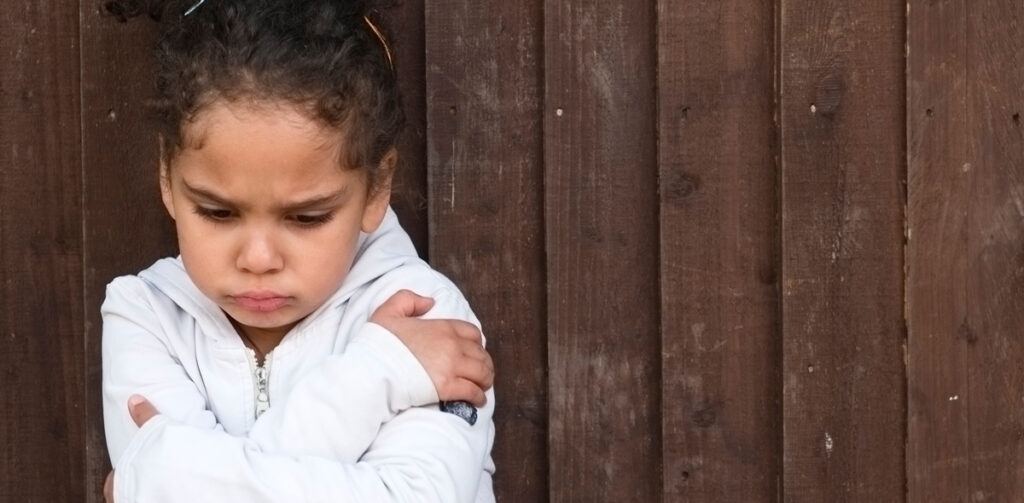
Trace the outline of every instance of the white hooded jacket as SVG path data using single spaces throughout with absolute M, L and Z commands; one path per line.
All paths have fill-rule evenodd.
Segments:
M 376 308 L 401 288 L 434 298 L 436 304 L 424 318 L 452 318 L 480 324 L 456 286 L 417 257 L 410 240 L 390 210 L 378 232 L 362 236 L 353 266 L 337 293 L 287 334 L 260 369 L 219 306 L 202 294 L 187 275 L 180 259 L 163 259 L 136 276 L 117 277 L 109 286 L 103 308 L 103 389 L 106 438 L 115 473 L 114 496 L 115 502 L 260 502 L 493 501 L 491 448 L 493 443 L 493 390 L 487 392 L 487 405 L 478 411 L 476 424 L 438 409 L 438 398 L 430 378 L 411 352 L 390 332 L 368 320 Z M 160 413 L 139 429 L 128 414 L 127 399 L 134 393 L 148 398 Z

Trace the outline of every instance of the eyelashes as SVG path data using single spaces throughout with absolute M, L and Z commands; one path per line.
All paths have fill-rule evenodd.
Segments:
M 208 208 L 196 205 L 193 210 L 195 214 L 206 220 L 218 223 L 227 223 L 234 214 L 229 210 L 217 208 Z
M 325 213 L 319 214 L 299 214 L 289 217 L 290 220 L 303 227 L 312 228 L 323 225 L 334 219 L 334 211 Z
M 286 220 L 301 228 L 310 229 L 321 226 L 333 220 L 335 214 L 334 210 L 329 212 L 308 214 L 303 213 L 286 216 Z M 231 210 L 222 208 L 211 208 L 198 205 L 194 205 L 193 212 L 203 219 L 212 223 L 219 224 L 227 224 L 235 221 L 239 216 Z

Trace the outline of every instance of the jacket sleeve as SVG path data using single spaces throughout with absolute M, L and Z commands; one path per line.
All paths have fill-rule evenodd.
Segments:
M 424 408 L 414 408 L 401 413 L 382 427 L 371 449 L 357 463 L 343 463 L 326 458 L 265 453 L 251 440 L 175 422 L 163 416 L 156 416 L 143 426 L 116 468 L 115 502 L 204 502 L 228 501 L 271 502 L 472 501 L 481 482 L 483 451 L 476 428 L 484 428 L 491 421 L 478 421 L 476 426 L 470 426 L 459 417 Z M 491 435 L 491 430 L 482 429 L 485 435 Z
M 381 326 L 367 322 L 352 337 L 343 354 L 329 357 L 294 386 L 285 402 L 279 402 L 260 417 L 248 435 L 267 451 L 295 454 L 312 454 L 348 462 L 356 461 L 371 445 L 381 425 L 393 418 L 396 414 L 412 407 L 431 405 L 437 409 L 438 397 L 431 379 L 417 359 L 399 339 Z M 454 287 L 422 290 L 409 286 L 407 280 L 405 287 L 434 299 L 434 307 L 422 318 L 429 319 L 455 319 L 467 321 L 479 327 L 479 323 L 463 297 Z M 372 311 L 398 290 L 396 285 L 376 292 L 368 310 Z
M 268 411 L 247 438 L 231 436 L 220 427 L 197 386 L 179 360 L 174 358 L 147 302 L 126 292 L 109 291 L 104 308 L 104 396 L 108 443 L 115 466 L 115 502 L 148 501 L 365 501 L 408 500 L 465 501 L 473 499 L 494 434 L 488 405 L 475 427 L 434 407 L 405 408 L 436 400 L 428 377 L 408 350 L 383 328 L 367 323 L 344 354 L 333 357 L 298 383 L 287 402 Z M 126 397 L 136 391 L 148 397 L 162 413 L 137 430 L 127 413 Z M 138 370 L 144 361 L 144 377 L 123 374 L 120 368 Z M 431 387 L 423 394 L 423 379 Z

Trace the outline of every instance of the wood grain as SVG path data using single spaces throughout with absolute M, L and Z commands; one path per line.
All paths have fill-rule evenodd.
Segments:
M 0 431 L 0 501 L 82 501 L 84 497 L 84 413 L 86 405 L 82 328 L 81 165 L 79 157 L 79 66 L 77 6 L 66 2 L 19 0 L 5 4 L 0 43 L 0 203 Z
M 968 173 L 962 168 L 970 163 L 970 143 L 966 120 L 970 113 L 967 101 L 967 64 L 966 1 L 939 2 L 911 2 L 908 20 L 908 188 L 907 303 L 908 330 L 908 442 L 907 446 L 908 502 L 939 501 L 949 497 L 959 500 L 969 500 L 967 385 L 970 361 L 966 351 L 968 343 L 959 328 L 966 325 L 968 303 L 967 210 L 970 198 Z
M 898 501 L 904 497 L 905 400 L 903 295 L 904 113 L 904 4 L 877 0 L 858 2 L 793 0 L 780 2 L 779 50 L 782 182 L 782 279 L 784 450 L 784 499 L 795 501 Z
M 549 386 L 550 412 L 549 452 L 551 501 L 655 501 L 661 497 L 660 340 L 659 303 L 655 27 L 655 4 L 599 0 L 545 1 L 545 208 L 548 287 Z
M 1024 350 L 1024 169 L 1024 128 L 1021 117 L 1024 109 L 1024 4 L 1016 0 L 986 0 L 969 3 L 967 15 L 968 45 L 968 137 L 972 139 L 971 157 L 975 161 L 968 171 L 970 190 L 966 255 L 968 260 L 967 319 L 959 330 L 968 343 L 969 379 L 964 407 L 968 408 L 970 495 L 974 501 L 1006 501 L 1020 498 L 1024 493 Z
M 1024 390 L 1022 331 L 1024 310 L 1024 190 L 1024 136 L 1020 116 L 1024 106 L 1020 91 L 1024 86 L 1024 59 L 1019 34 L 1024 24 L 1024 5 L 1011 1 L 916 3 L 911 5 L 908 123 L 910 143 L 909 278 L 908 296 L 909 334 L 909 378 L 908 501 L 925 501 L 952 497 L 966 501 L 1011 501 L 1024 491 L 1024 404 L 1019 400 Z
M 771 501 L 777 499 L 782 473 L 781 413 L 781 346 L 778 310 L 778 226 L 774 69 L 775 10 L 770 3 L 694 0 L 659 3 L 659 154 L 661 210 L 661 292 L 663 372 L 664 501 Z
M 495 483 L 498 501 L 543 501 L 548 497 L 547 428 L 546 316 L 543 199 L 542 65 L 542 4 L 538 1 L 507 2 L 484 9 L 475 4 L 452 0 L 429 2 L 426 13 L 426 52 L 431 55 L 426 78 L 430 196 L 430 255 L 434 266 L 451 277 L 463 289 L 483 323 L 489 349 L 497 365 L 496 445 L 493 454 L 497 468 Z
M 391 204 L 404 228 L 412 239 L 421 257 L 428 258 L 429 246 L 427 160 L 425 66 L 426 62 L 425 39 L 425 9 L 423 0 L 402 0 L 392 11 L 385 13 L 390 23 L 392 36 L 389 40 L 395 59 L 396 70 L 407 119 L 407 126 L 397 145 L 400 161 L 395 176 Z

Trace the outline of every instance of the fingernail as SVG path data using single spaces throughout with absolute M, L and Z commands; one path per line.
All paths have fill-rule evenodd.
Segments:
M 130 396 L 128 400 L 128 404 L 131 408 L 139 405 L 146 401 L 144 397 L 140 395 L 135 394 Z

